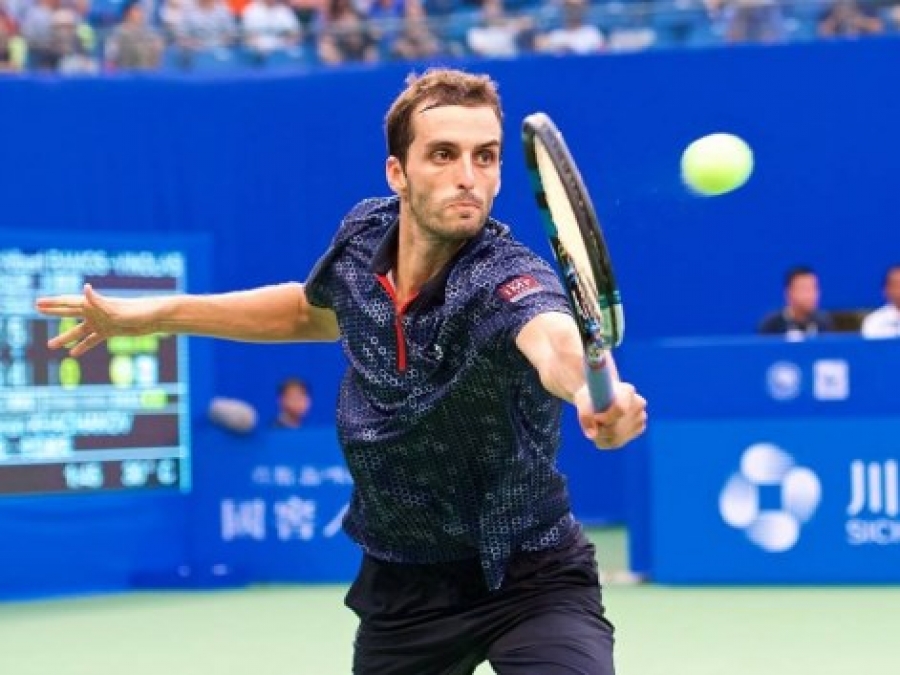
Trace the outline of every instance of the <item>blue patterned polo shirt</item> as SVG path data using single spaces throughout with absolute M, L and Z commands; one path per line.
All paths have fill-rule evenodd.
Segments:
M 555 464 L 560 441 L 561 402 L 543 389 L 536 371 L 514 344 L 519 330 L 535 316 L 548 311 L 570 313 L 554 269 L 511 237 L 507 227 L 492 219 L 406 306 L 397 306 L 390 275 L 397 253 L 399 199 L 369 199 L 356 206 L 343 221 L 330 248 L 316 265 L 305 287 L 310 303 L 336 312 L 343 346 L 350 365 L 342 383 L 337 414 L 338 435 L 356 485 L 343 528 L 370 555 L 381 560 L 408 563 L 438 563 L 479 557 L 488 587 L 499 588 L 508 561 L 514 551 L 544 549 L 560 543 L 575 526 L 565 483 Z

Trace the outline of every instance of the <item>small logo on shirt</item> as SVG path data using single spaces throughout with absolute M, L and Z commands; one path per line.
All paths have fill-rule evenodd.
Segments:
M 516 302 L 541 290 L 541 285 L 533 276 L 520 276 L 506 282 L 499 287 L 497 292 L 501 299 L 510 302 Z

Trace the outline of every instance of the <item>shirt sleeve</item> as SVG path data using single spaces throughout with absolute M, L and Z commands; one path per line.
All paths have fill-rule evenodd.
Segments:
M 334 309 L 334 296 L 337 279 L 334 269 L 334 263 L 342 245 L 336 240 L 315 264 L 304 285 L 307 300 L 314 306 L 329 309 Z
M 525 325 L 537 316 L 544 313 L 563 313 L 571 316 L 572 312 L 566 295 L 555 271 L 549 264 L 533 254 L 520 254 L 504 260 L 503 273 L 499 274 L 493 291 L 494 299 L 503 318 L 502 324 L 506 343 L 514 342 L 519 333 Z

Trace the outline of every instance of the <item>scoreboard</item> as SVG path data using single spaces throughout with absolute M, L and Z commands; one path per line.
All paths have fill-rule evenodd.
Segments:
M 187 257 L 183 251 L 134 247 L 20 245 L 12 238 L 0 235 L 0 496 L 51 493 L 80 493 L 113 490 L 186 490 L 189 486 L 189 440 L 190 412 L 188 392 L 187 339 L 166 334 L 113 338 L 75 360 L 64 349 L 51 350 L 46 347 L 47 339 L 76 324 L 76 319 L 44 318 L 33 309 L 36 297 L 80 293 L 86 282 L 103 293 L 123 297 L 142 295 L 178 293 L 186 291 Z

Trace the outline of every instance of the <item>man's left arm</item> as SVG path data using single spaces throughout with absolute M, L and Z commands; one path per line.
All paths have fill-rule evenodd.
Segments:
M 565 314 L 556 312 L 545 312 L 537 315 L 526 323 L 516 336 L 516 345 L 537 371 L 543 385 L 548 392 L 576 406 L 581 427 L 586 436 L 600 449 L 617 449 L 643 432 L 647 422 L 646 400 L 636 392 L 632 384 L 620 382 L 611 353 L 608 357 L 608 366 L 612 371 L 614 386 L 614 403 L 604 412 L 595 412 L 586 383 L 583 346 L 574 318 Z

